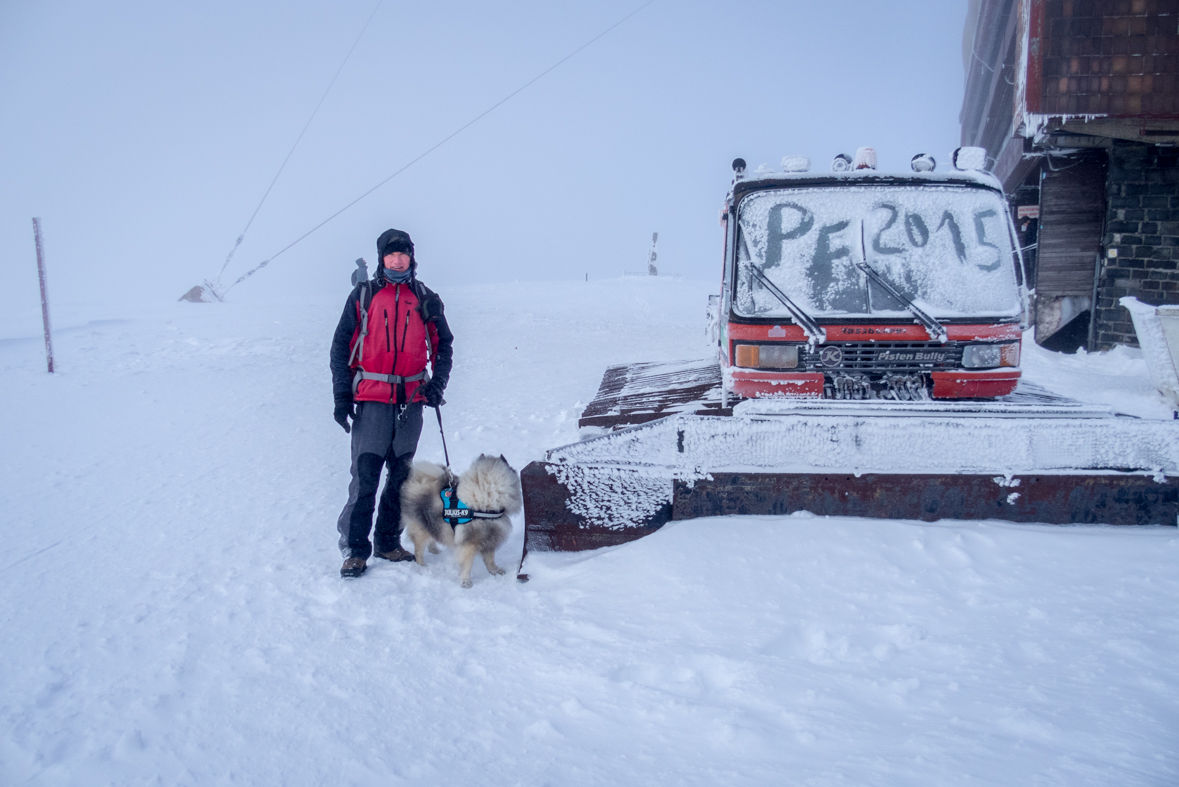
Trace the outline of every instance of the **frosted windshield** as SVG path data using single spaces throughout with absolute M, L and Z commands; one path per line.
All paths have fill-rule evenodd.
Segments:
M 741 200 L 738 217 L 737 274 L 734 303 L 738 314 L 750 317 L 790 317 L 786 307 L 754 277 L 749 266 L 756 266 L 799 307 L 813 317 L 857 316 L 912 317 L 905 305 L 867 277 L 856 263 L 865 262 L 915 305 L 934 317 L 1017 316 L 1021 310 L 1003 198 L 993 192 L 974 188 L 879 186 L 875 187 L 805 188 L 759 191 Z

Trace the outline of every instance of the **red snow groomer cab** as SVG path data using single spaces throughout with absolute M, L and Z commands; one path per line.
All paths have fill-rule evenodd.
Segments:
M 1020 376 L 1020 345 L 1028 304 L 1022 261 L 1001 186 L 992 176 L 965 166 L 982 163 L 979 149 L 964 148 L 954 154 L 956 171 L 937 173 L 931 156 L 914 156 L 912 173 L 888 174 L 875 171 L 875 152 L 862 147 L 854 160 L 838 156 L 831 173 L 810 173 L 807 158 L 785 158 L 782 172 L 746 175 L 744 160 L 734 161 L 734 181 L 720 218 L 725 229 L 723 283 L 718 305 L 719 349 L 725 394 L 746 398 L 798 398 L 861 399 L 994 398 L 1013 393 Z
M 524 561 L 531 552 L 588 550 L 621 544 L 653 533 L 670 521 L 738 515 L 781 517 L 804 511 L 816 515 L 932 521 L 996 519 L 1039 523 L 1172 524 L 1179 515 L 1179 421 L 1123 418 L 1107 407 L 1076 401 L 1028 383 L 1018 392 L 1021 330 L 1028 318 L 1026 280 L 1002 188 L 982 170 L 984 151 L 962 147 L 954 157 L 955 171 L 939 174 L 929 156 L 914 156 L 912 174 L 878 174 L 870 149 L 837 160 L 831 174 L 811 174 L 806 159 L 785 159 L 782 172 L 746 174 L 741 159 L 722 213 L 726 241 L 721 292 L 710 297 L 709 328 L 720 358 L 611 365 L 579 421 L 579 441 L 553 449 L 521 471 L 526 533 L 518 578 L 527 579 Z

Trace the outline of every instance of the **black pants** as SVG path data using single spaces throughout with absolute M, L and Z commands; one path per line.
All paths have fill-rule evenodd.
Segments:
M 422 404 L 411 404 L 404 408 L 382 403 L 362 402 L 357 404 L 357 412 L 352 431 L 352 478 L 349 487 L 349 498 L 338 520 L 339 546 L 344 557 L 369 558 L 375 549 L 368 536 L 373 530 L 373 510 L 377 512 L 374 539 L 376 552 L 385 552 L 399 547 L 401 534 L 400 491 L 411 470 L 413 458 L 422 427 Z M 382 467 L 388 468 L 385 485 L 378 504 L 376 499 Z

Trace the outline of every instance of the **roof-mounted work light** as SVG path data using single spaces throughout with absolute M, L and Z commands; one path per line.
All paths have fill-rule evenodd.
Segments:
M 852 158 L 846 154 L 841 153 L 841 154 L 836 155 L 831 164 L 831 170 L 834 172 L 845 172 L 850 170 L 852 166 Z
M 739 180 L 743 179 L 747 164 L 743 158 L 735 158 L 732 163 L 732 168 L 734 172 L 734 179 Z
M 782 159 L 781 165 L 784 172 L 789 173 L 810 171 L 811 165 L 811 160 L 806 156 L 787 156 Z
M 975 147 L 960 147 L 953 152 L 952 159 L 952 163 L 955 168 L 959 170 L 976 170 L 980 171 L 985 170 L 987 157 L 985 148 Z
M 933 172 L 936 168 L 936 160 L 930 154 L 916 154 L 911 160 L 911 169 L 915 172 Z

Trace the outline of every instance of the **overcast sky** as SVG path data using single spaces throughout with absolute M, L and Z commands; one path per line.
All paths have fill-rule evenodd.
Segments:
M 218 270 L 374 8 L 372 21 L 257 217 L 225 276 L 227 283 L 270 256 L 513 91 L 643 4 L 644 0 L 604 0 L 582 3 L 359 0 L 324 2 L 73 2 L 0 0 L 0 310 L 9 329 L 37 324 L 38 303 L 31 216 L 44 219 L 51 295 L 65 305 L 168 301 Z M 718 213 L 736 156 L 777 167 L 785 154 L 807 154 L 824 171 L 834 154 L 872 145 L 883 169 L 905 170 L 914 152 L 931 152 L 943 167 L 957 142 L 963 76 L 961 39 L 967 0 L 686 1 L 658 0 L 302 242 L 232 292 L 231 300 L 312 297 L 337 290 L 342 303 L 355 257 L 375 258 L 374 238 L 387 227 L 406 229 L 416 241 L 421 279 L 442 292 L 454 284 L 495 280 L 603 278 L 643 269 L 652 231 L 658 231 L 662 270 L 695 278 L 720 277 Z

